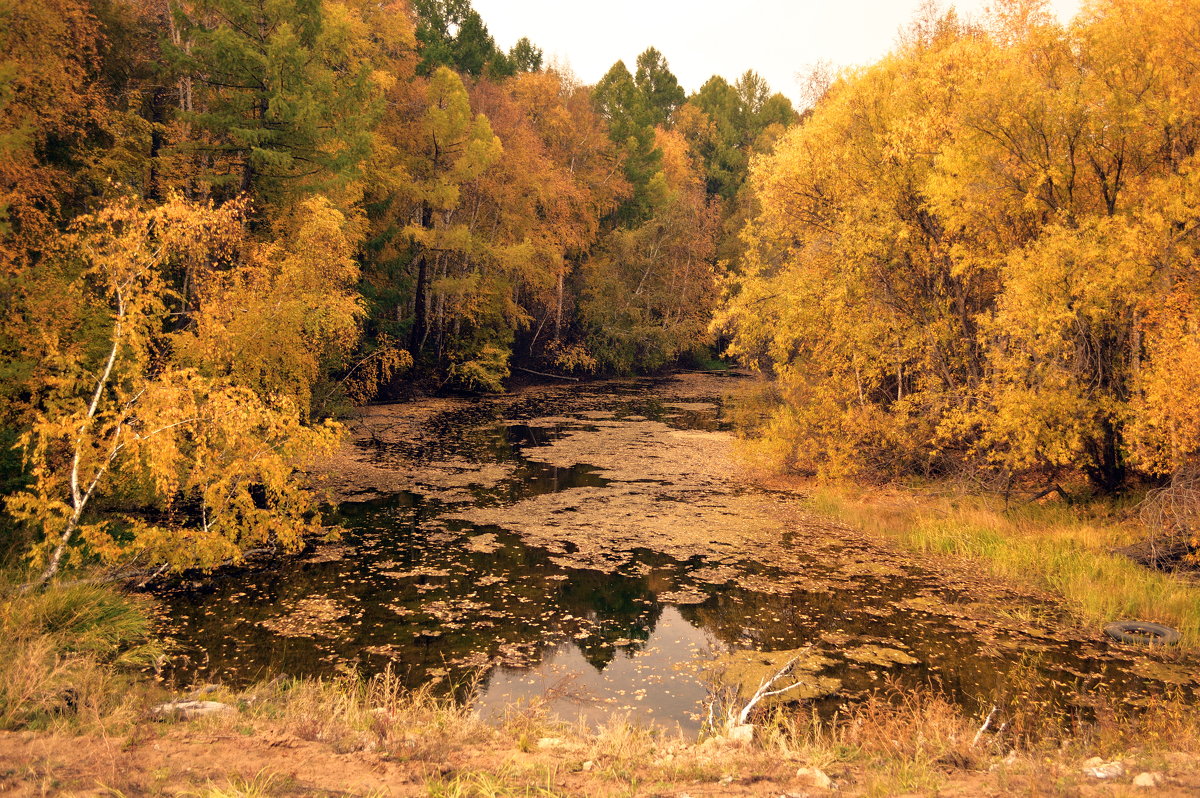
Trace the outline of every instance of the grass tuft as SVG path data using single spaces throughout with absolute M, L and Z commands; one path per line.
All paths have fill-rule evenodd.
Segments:
M 134 677 L 131 668 L 155 662 L 161 650 L 151 637 L 152 619 L 149 603 L 109 588 L 85 585 L 51 586 L 47 590 L 24 594 L 11 585 L 0 591 L 0 672 L 0 729 L 10 729 L 130 721 L 136 712 L 127 690 Z

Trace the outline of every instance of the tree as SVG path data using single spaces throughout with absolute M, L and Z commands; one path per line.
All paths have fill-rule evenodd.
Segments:
M 222 258 L 222 243 L 241 234 L 241 209 L 234 205 L 219 210 L 174 199 L 147 212 L 121 200 L 79 220 L 43 261 L 44 286 L 57 283 L 57 297 L 31 297 L 31 303 L 55 302 L 59 313 L 30 318 L 42 357 L 53 364 L 53 378 L 38 386 L 37 413 L 22 441 L 33 484 L 7 499 L 9 513 L 38 533 L 31 558 L 42 570 L 38 585 L 55 577 L 72 551 L 110 563 L 133 559 L 181 567 L 211 567 L 227 559 L 238 559 L 247 548 L 269 541 L 294 550 L 303 535 L 319 528 L 314 499 L 290 477 L 294 468 L 335 441 L 335 426 L 304 427 L 296 404 L 285 397 L 266 396 L 230 380 L 206 374 L 170 359 L 171 276 L 180 260 Z M 112 508 L 123 506 L 134 511 L 114 514 Z
M 651 213 L 644 223 L 616 229 L 607 236 L 600 251 L 585 264 L 585 283 L 580 310 L 587 332 L 588 349 L 605 367 L 622 372 L 656 369 L 688 353 L 699 350 L 708 339 L 708 326 L 716 293 L 714 256 L 720 216 L 719 203 L 709 201 L 700 175 L 695 172 L 684 139 L 675 132 L 658 129 L 655 143 L 663 155 L 663 168 L 650 183 Z
M 653 126 L 669 126 L 674 111 L 684 102 L 686 95 L 661 52 L 651 46 L 637 57 L 634 82 L 643 99 L 644 116 L 641 122 Z
M 628 189 L 620 177 L 620 160 L 583 90 L 566 86 L 556 73 L 524 74 L 499 85 L 479 84 L 473 93 L 474 105 L 486 115 L 505 144 L 502 159 L 464 189 L 464 201 L 471 209 L 472 225 L 488 232 L 490 259 L 475 259 L 472 268 L 484 266 L 499 278 L 490 284 L 507 295 L 491 301 L 496 310 L 493 343 L 499 343 L 501 331 L 509 327 L 520 345 L 527 355 L 562 368 L 565 353 L 578 355 L 576 367 L 588 361 L 567 339 L 572 300 L 567 283 L 577 264 L 595 248 L 603 219 Z M 478 336 L 474 323 L 461 328 Z
M 500 74 L 508 74 L 512 68 L 503 52 L 499 50 L 478 12 L 473 9 L 469 0 L 414 0 L 413 5 L 417 18 L 416 38 L 420 45 L 421 61 L 418 67 L 418 75 L 431 76 L 442 66 L 475 77 L 483 76 L 490 65 L 495 65 Z M 532 50 L 525 55 L 532 56 Z
M 543 51 L 537 47 L 526 37 L 521 37 L 508 52 L 508 59 L 516 73 L 529 72 L 537 72 L 541 70 L 543 62 Z
M 358 22 L 345 6 L 287 0 L 186 0 L 175 7 L 174 21 L 178 42 L 167 45 L 168 56 L 195 89 L 182 97 L 181 117 L 205 134 L 176 142 L 207 168 L 206 182 L 228 193 L 251 192 L 274 204 L 311 192 L 336 192 L 358 178 L 373 141 L 370 132 L 377 115 L 378 89 L 371 64 L 355 57 L 353 29 Z
M 650 211 L 649 183 L 658 171 L 662 153 L 655 148 L 654 129 L 646 97 L 639 89 L 624 63 L 618 60 L 593 88 L 592 99 L 596 112 L 608 125 L 609 137 L 623 152 L 626 178 L 633 189 L 633 194 L 617 212 L 617 220 L 622 223 L 632 223 L 645 219 Z
M 719 76 L 711 77 L 686 104 L 704 113 L 707 122 L 699 122 L 693 114 L 687 120 L 682 131 L 703 161 L 709 191 L 731 203 L 747 180 L 750 157 L 757 151 L 764 151 L 762 138 L 769 129 L 778 128 L 779 132 L 793 124 L 797 118 L 790 101 L 780 94 L 771 94 L 767 82 L 752 71 L 748 71 L 733 86 Z
M 959 232 L 932 213 L 927 193 L 940 150 L 956 139 L 959 82 L 973 75 L 978 64 L 966 29 L 948 24 L 938 38 L 918 42 L 835 84 L 805 123 L 788 131 L 771 153 L 750 167 L 758 211 L 747 227 L 742 272 L 732 278 L 718 323 L 733 334 L 733 352 L 774 372 L 787 399 L 771 422 L 771 446 L 782 465 L 823 475 L 929 473 L 947 468 L 967 444 L 954 427 L 970 402 L 984 363 L 977 317 L 989 310 L 996 293 L 995 266 L 971 268 L 954 260 Z
M 719 195 L 727 200 L 732 200 L 740 186 L 745 182 L 747 166 L 747 154 L 743 148 L 745 136 L 740 127 L 742 120 L 741 101 L 736 90 L 719 76 L 712 76 L 679 112 L 677 127 L 703 162 L 707 189 L 710 194 Z
M 416 274 L 413 321 L 409 349 L 418 356 L 427 345 L 432 304 L 432 271 L 444 269 L 447 259 L 458 254 L 472 254 L 487 245 L 454 215 L 460 204 L 463 184 L 479 176 L 500 158 L 504 148 L 493 132 L 486 116 L 472 112 L 468 95 L 460 78 L 446 67 L 441 67 L 430 78 L 426 92 L 426 109 L 418 132 L 420 149 L 413 151 L 407 170 L 411 177 L 410 196 L 416 203 L 412 221 L 403 229 L 416 248 L 415 263 Z
M 1057 24 L 1041 3 L 1001 2 L 980 26 L 966 25 L 951 13 L 920 17 L 889 57 L 830 86 L 805 121 L 751 170 L 758 208 L 747 227 L 744 272 L 731 281 L 722 316 L 741 356 L 775 372 L 786 397 L 767 434 L 778 456 L 792 467 L 824 474 L 934 473 L 967 466 L 1003 478 L 1076 472 L 1105 493 L 1123 489 L 1131 475 L 1193 474 L 1200 451 L 1196 419 L 1181 398 L 1194 380 L 1198 208 L 1194 160 L 1198 141 L 1194 45 L 1200 30 L 1188 3 L 1098 2 L 1070 29 Z M 744 96 L 764 95 L 749 84 Z
M 191 275 L 195 309 L 192 314 L 194 324 L 174 337 L 173 345 L 180 362 L 205 375 L 252 389 L 259 395 L 279 398 L 296 407 L 302 421 L 309 419 L 315 389 L 337 368 L 343 367 L 358 340 L 363 310 L 362 300 L 356 289 L 360 274 L 353 240 L 348 236 L 346 219 L 326 198 L 315 196 L 295 205 L 277 224 L 273 240 L 262 242 L 235 237 L 225 243 L 236 248 L 237 268 L 221 269 L 202 266 Z

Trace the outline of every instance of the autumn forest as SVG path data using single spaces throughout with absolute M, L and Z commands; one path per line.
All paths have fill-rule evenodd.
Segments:
M 348 406 L 394 395 L 403 380 L 476 392 L 500 390 L 515 364 L 563 375 L 644 372 L 712 351 L 709 330 L 721 258 L 737 257 L 736 228 L 751 203 L 743 188 L 751 156 L 767 149 L 797 117 L 791 103 L 750 72 L 731 83 L 716 76 L 688 101 L 661 52 L 648 48 L 631 70 L 620 62 L 593 88 L 542 64 L 542 52 L 526 39 L 503 53 L 465 0 L 405 2 L 28 2 L 11 0 L 3 13 L 3 271 L 4 423 L 11 479 L 32 478 L 7 504 L 52 572 L 75 535 L 96 555 L 168 558 L 177 566 L 215 564 L 272 535 L 296 544 L 314 506 L 288 475 L 300 458 L 332 443 L 331 419 Z M 117 535 L 93 508 L 112 502 L 154 509 Z
M 655 46 L 588 85 L 529 37 L 502 48 L 470 0 L 0 0 L 0 539 L 6 636 L 33 623 L 17 609 L 69 579 L 197 579 L 262 553 L 295 555 L 340 539 L 347 506 L 382 495 L 424 496 L 442 514 L 471 489 L 476 503 L 437 530 L 511 530 L 564 568 L 620 570 L 647 549 L 682 562 L 726 562 L 708 548 L 725 539 L 793 575 L 807 543 L 761 544 L 771 524 L 807 529 L 816 552 L 832 534 L 723 484 L 735 461 L 745 491 L 786 490 L 863 534 L 893 536 L 918 556 L 964 557 L 994 577 L 1058 596 L 1083 626 L 1136 615 L 1169 621 L 1190 651 L 1200 639 L 1198 594 L 1171 569 L 1194 571 L 1200 536 L 1200 1 L 1091 0 L 1067 23 L 1040 0 L 1001 0 L 979 15 L 927 3 L 878 62 L 857 67 L 812 67 L 796 52 L 797 102 L 755 72 L 712 76 L 690 95 Z M 536 445 L 556 491 L 636 486 L 593 511 L 638 530 L 587 562 L 590 525 L 560 552 L 554 519 L 587 507 L 513 489 L 519 520 L 488 510 Z M 661 595 L 692 596 L 708 629 L 723 628 L 726 592 L 683 581 Z M 899 619 L 881 638 L 887 669 L 930 658 Z M 1110 554 L 1149 537 L 1176 552 L 1170 569 Z M 0 689 L 0 728 L 25 728 L 29 695 Z M 454 447 L 459 437 L 509 470 L 494 478 Z M 380 476 L 387 457 L 422 461 L 401 486 Z M 418 656 L 367 639 L 354 650 L 392 652 L 386 673 Z M 467 566 L 456 560 L 402 572 L 426 580 Z M 299 617 L 345 618 L 309 596 Z M 385 414 L 409 404 L 427 414 L 409 427 Z M 1021 623 L 1042 623 L 1041 600 L 1022 598 Z M 806 668 L 799 653 L 752 682 Z M 722 735 L 752 725 L 755 696 Z M 900 779 L 870 794 L 924 790 Z M 15 685 L 15 661 L 0 655 L 0 672 Z M 948 754 L 921 751 L 932 774 Z M 744 386 L 717 401 L 715 385 Z M 841 750 L 874 751 L 867 737 Z M 926 703 L 912 723 L 934 724 Z M 694 508 L 719 495 L 721 512 Z M 941 590 L 906 584 L 895 595 Z M 604 645 L 631 645 L 625 630 Z

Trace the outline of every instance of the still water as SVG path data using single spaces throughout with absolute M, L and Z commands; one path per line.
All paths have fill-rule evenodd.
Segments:
M 1133 701 L 1168 691 L 1195 692 L 1196 663 L 1166 662 L 1089 634 L 1064 634 L 1059 609 L 1043 599 L 918 562 L 798 510 L 798 497 L 767 492 L 739 479 L 729 444 L 729 398 L 740 380 L 706 376 L 535 389 L 510 397 L 418 403 L 401 408 L 372 408 L 356 423 L 334 519 L 346 530 L 340 540 L 295 558 L 178 582 L 164 592 L 175 679 L 244 683 L 278 675 L 311 676 L 392 670 L 413 686 L 431 682 L 471 700 L 486 717 L 537 703 L 562 718 L 600 722 L 616 711 L 647 722 L 694 731 L 717 684 L 736 682 L 736 652 L 803 652 L 809 665 L 806 698 L 826 713 L 881 687 L 935 686 L 974 712 L 994 702 L 1039 700 L 1066 718 L 1100 701 Z

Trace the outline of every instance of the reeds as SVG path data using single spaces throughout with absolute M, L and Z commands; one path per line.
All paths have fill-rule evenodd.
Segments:
M 152 663 L 160 655 L 160 648 L 151 638 L 152 617 L 148 603 L 110 589 L 88 585 L 52 586 L 42 591 L 22 593 L 7 583 L 0 592 L 0 730 L 70 724 L 97 724 L 132 721 L 135 711 L 128 695 L 133 668 Z

